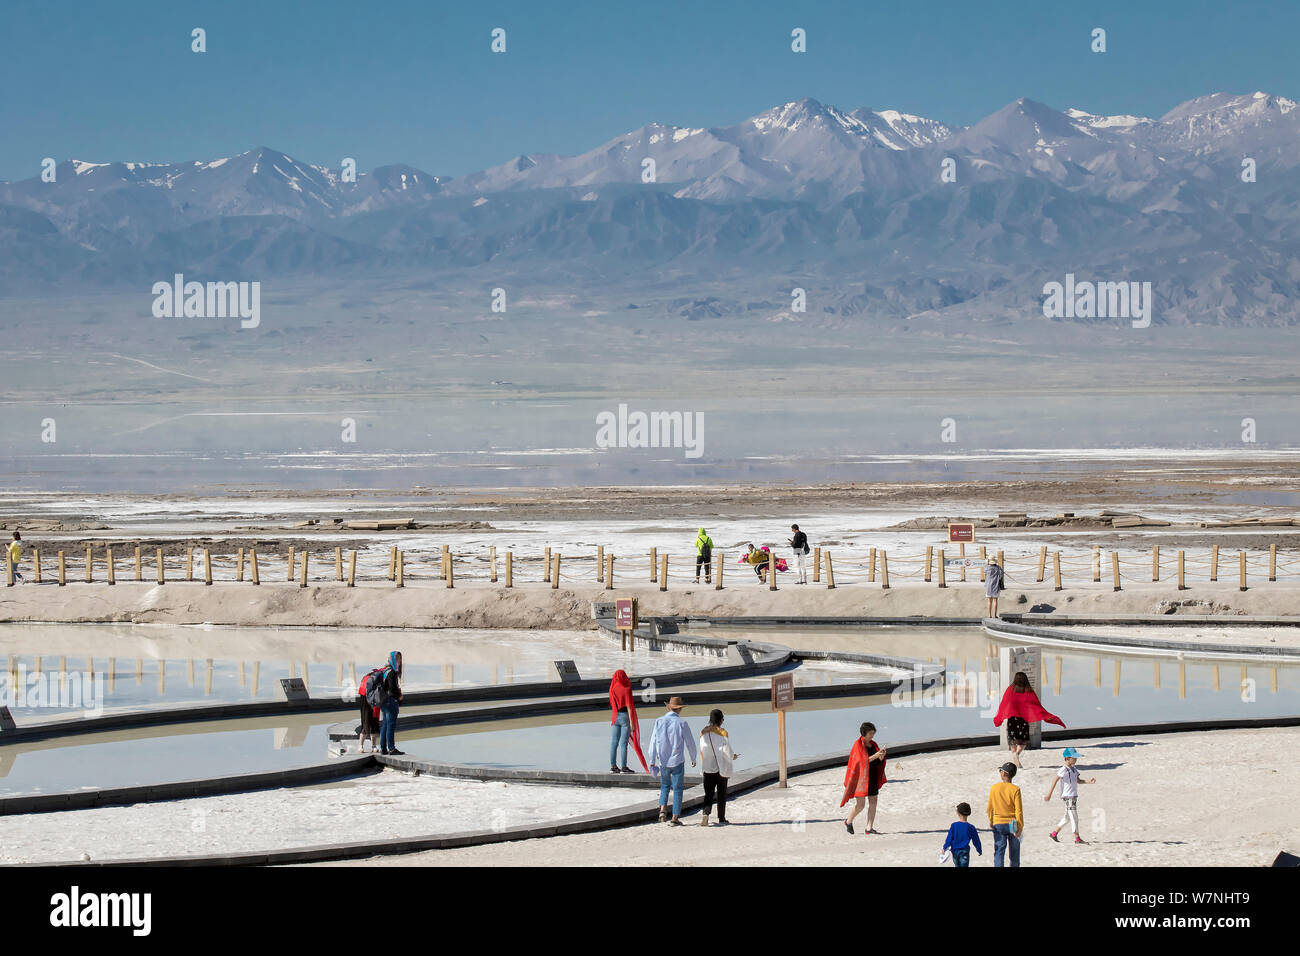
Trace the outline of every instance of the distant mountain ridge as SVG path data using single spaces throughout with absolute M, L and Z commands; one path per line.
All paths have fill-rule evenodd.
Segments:
M 735 125 L 705 129 L 649 124 L 572 157 L 532 153 L 460 178 L 441 177 L 403 164 L 378 167 L 348 183 L 337 169 L 303 162 L 264 146 L 227 158 L 167 164 L 68 160 L 58 165 L 54 184 L 37 177 L 0 186 L 0 290 L 11 293 L 76 286 L 133 285 L 175 272 L 246 278 L 383 271 L 398 276 L 493 266 L 524 274 L 600 262 L 627 271 L 668 264 L 771 272 L 774 267 L 823 275 L 837 288 L 828 305 L 840 315 L 897 315 L 978 304 L 1023 313 L 1036 274 L 1106 269 L 1155 283 L 1159 322 L 1296 323 L 1300 273 L 1300 111 L 1292 100 L 1259 92 L 1243 95 L 1216 93 L 1186 101 L 1159 118 L 1097 114 L 1019 99 L 966 128 L 892 110 L 840 109 L 806 98 L 772 108 Z M 642 182 L 648 159 L 654 162 L 653 182 Z M 1247 161 L 1256 182 L 1242 181 Z

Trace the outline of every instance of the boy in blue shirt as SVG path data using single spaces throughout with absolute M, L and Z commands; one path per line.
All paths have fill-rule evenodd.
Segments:
M 968 803 L 962 802 L 957 805 L 956 810 L 959 820 L 951 825 L 944 843 L 943 851 L 951 851 L 953 864 L 957 867 L 969 867 L 970 846 L 972 842 L 978 854 L 982 855 L 982 848 L 977 828 L 967 822 L 972 810 Z

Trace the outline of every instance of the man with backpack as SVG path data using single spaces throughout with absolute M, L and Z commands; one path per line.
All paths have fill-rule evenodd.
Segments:
M 694 583 L 699 583 L 701 565 L 704 570 L 706 583 L 711 583 L 711 554 L 713 543 L 704 528 L 700 528 L 695 543 L 697 554 Z
M 800 530 L 798 524 L 792 524 L 791 528 L 794 533 L 788 541 L 792 549 L 798 574 L 798 579 L 797 583 L 802 584 L 807 583 L 807 579 L 805 563 L 806 557 L 810 552 L 806 534 Z
M 367 685 L 366 701 L 372 706 L 379 708 L 381 716 L 379 738 L 381 755 L 404 755 L 395 747 L 395 731 L 402 694 L 400 683 L 400 678 L 402 671 L 402 655 L 400 651 L 392 651 L 389 655 L 387 666 L 380 672 L 377 680 L 372 674 Z

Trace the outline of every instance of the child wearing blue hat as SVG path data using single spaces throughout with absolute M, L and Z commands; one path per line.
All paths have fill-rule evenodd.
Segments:
M 1053 841 L 1058 842 L 1058 834 L 1068 821 L 1071 825 L 1075 844 L 1085 844 L 1080 835 L 1077 807 L 1078 785 L 1086 783 L 1095 784 L 1096 778 L 1082 779 L 1076 766 L 1078 758 L 1083 755 L 1073 747 L 1068 747 L 1063 751 L 1064 765 L 1058 770 L 1057 778 L 1053 780 L 1048 793 L 1044 798 L 1045 802 L 1050 801 L 1058 780 L 1062 785 L 1061 794 L 1065 804 L 1065 815 L 1054 830 L 1049 835 Z

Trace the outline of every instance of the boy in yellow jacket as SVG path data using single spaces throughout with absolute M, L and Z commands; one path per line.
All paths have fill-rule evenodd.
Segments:
M 987 807 L 987 815 L 994 834 L 994 867 L 1004 866 L 1004 852 L 1009 852 L 1010 866 L 1018 868 L 1020 864 L 1020 841 L 1024 831 L 1024 815 L 1020 788 L 1012 783 L 1017 768 L 1013 762 L 1003 763 L 1000 769 L 1000 781 L 990 788 Z
M 24 580 L 18 569 L 22 554 L 21 536 L 19 532 L 15 531 L 12 536 L 12 540 L 8 548 L 8 560 L 13 569 L 14 580 L 18 583 Z

